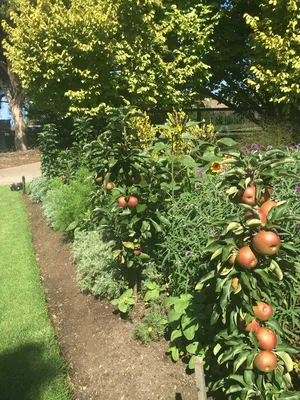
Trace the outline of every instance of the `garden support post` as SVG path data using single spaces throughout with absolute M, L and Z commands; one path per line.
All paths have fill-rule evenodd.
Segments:
M 196 387 L 198 398 L 198 400 L 207 400 L 206 389 L 205 379 L 204 372 L 203 363 L 203 359 L 201 358 L 196 357 L 195 360 L 195 373 L 196 383 Z
M 26 194 L 26 187 L 25 176 L 22 176 L 23 190 L 23 194 Z

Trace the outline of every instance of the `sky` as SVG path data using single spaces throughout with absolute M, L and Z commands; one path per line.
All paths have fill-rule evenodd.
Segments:
M 9 112 L 9 108 L 7 103 L 5 102 L 1 102 L 0 117 L 0 119 L 11 119 L 11 116 Z

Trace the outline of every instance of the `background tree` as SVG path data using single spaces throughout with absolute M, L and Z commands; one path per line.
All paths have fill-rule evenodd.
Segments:
M 95 0 L 87 2 L 83 0 L 74 0 L 67 2 L 60 0 L 38 2 L 34 4 L 28 0 L 20 0 L 19 13 L 12 14 L 13 25 L 6 24 L 5 28 L 8 35 L 5 45 L 6 54 L 14 69 L 19 75 L 31 101 L 42 109 L 55 109 L 60 116 L 82 113 L 96 115 L 107 105 L 117 106 L 124 104 L 124 100 L 143 107 L 168 107 L 191 103 L 195 95 L 191 78 L 196 76 L 199 82 L 205 83 L 209 75 L 209 67 L 203 61 L 203 57 L 209 50 L 210 40 L 217 17 L 212 14 L 212 7 L 202 4 L 188 8 L 181 9 L 168 1 L 156 0 L 146 0 L 142 2 L 135 0 Z
M 25 98 L 25 93 L 20 82 L 18 75 L 13 71 L 11 63 L 4 52 L 3 43 L 6 35 L 1 24 L 0 27 L 0 87 L 3 91 L 9 103 L 11 114 L 12 112 L 15 135 L 15 146 L 16 150 L 27 150 L 27 140 L 25 130 L 25 124 L 23 114 L 23 109 Z M 12 8 L 16 8 L 16 2 L 12 0 L 2 0 L 0 6 L 0 20 L 4 20 L 9 21 L 9 10 Z

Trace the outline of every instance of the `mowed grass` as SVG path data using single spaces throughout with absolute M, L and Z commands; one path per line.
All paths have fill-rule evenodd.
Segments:
M 11 400 L 64 400 L 70 398 L 66 377 L 66 367 L 60 354 L 58 344 L 52 327 L 48 317 L 45 296 L 40 281 L 39 270 L 35 259 L 30 230 L 22 197 L 21 192 L 11 192 L 8 187 L 0 187 L 0 399 Z

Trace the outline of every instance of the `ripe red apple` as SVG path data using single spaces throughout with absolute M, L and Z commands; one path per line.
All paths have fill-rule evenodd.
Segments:
M 96 178 L 95 181 L 98 182 L 102 182 L 103 178 L 104 177 L 100 176 Z
M 141 253 L 141 249 L 134 249 L 134 254 L 136 255 L 140 255 Z
M 268 214 L 271 208 L 277 205 L 276 201 L 270 200 L 262 204 L 262 207 L 261 205 L 260 210 L 266 214 L 267 217 L 268 215 Z
M 261 197 L 259 198 L 259 202 L 262 203 L 263 203 L 267 202 L 270 198 L 272 194 L 273 191 L 271 187 L 265 187 L 263 190 L 262 194 L 261 192 Z
M 237 254 L 235 261 L 238 265 L 244 268 L 254 268 L 257 264 L 258 261 L 256 257 L 250 248 L 251 247 L 246 246 L 241 248 L 240 248 Z
M 279 237 L 276 233 L 269 231 L 262 230 L 255 235 L 252 240 L 252 245 L 255 251 L 256 250 L 259 254 L 266 255 L 274 255 L 274 254 L 278 253 L 279 249 L 280 249 L 281 241 Z
M 258 212 L 260 221 L 264 224 L 268 223 L 267 222 L 267 218 L 266 214 L 262 211 L 260 210 L 262 209 L 258 209 L 257 212 Z M 257 218 L 251 211 L 247 211 L 245 214 L 245 218 L 248 219 Z
M 135 207 L 138 203 L 138 198 L 137 198 L 133 196 L 129 196 L 128 203 L 127 203 L 129 207 Z
M 257 319 L 253 319 L 251 323 L 248 324 L 245 328 L 246 331 L 248 332 L 252 331 L 255 332 L 259 327 L 260 329 L 260 325 L 258 321 L 255 320 Z
M 117 201 L 120 207 L 125 207 L 127 206 L 127 202 L 124 196 L 122 196 L 118 198 Z
M 243 203 L 250 205 L 254 205 L 257 203 L 256 194 L 256 186 L 254 185 L 249 185 L 242 194 L 241 199 Z
M 277 360 L 276 355 L 272 352 L 267 350 L 263 350 L 258 353 L 258 354 L 254 359 L 254 364 L 257 369 L 263 372 L 269 373 L 275 369 L 277 365 Z
M 106 186 L 107 191 L 108 190 L 112 190 L 114 188 L 114 184 L 112 182 L 108 182 Z
M 257 338 L 259 342 L 259 347 L 263 350 L 271 350 L 275 348 L 277 344 L 277 337 L 275 333 L 270 329 L 266 327 L 261 327 L 255 331 L 255 335 Z
M 235 277 L 232 279 L 232 286 L 234 290 L 234 293 L 237 289 L 239 284 L 239 278 Z
M 272 306 L 267 304 L 267 303 L 262 302 L 258 302 L 256 306 L 253 306 L 253 308 L 254 314 L 256 318 L 262 321 L 266 321 L 270 319 L 271 318 L 273 314 L 273 310 Z

